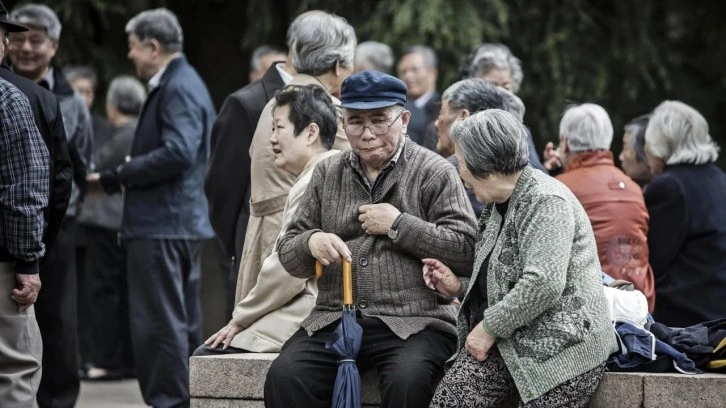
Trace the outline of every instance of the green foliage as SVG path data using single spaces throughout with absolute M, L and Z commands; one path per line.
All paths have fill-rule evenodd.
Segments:
M 374 40 L 388 43 L 397 53 L 410 44 L 429 44 L 439 53 L 439 87 L 441 91 L 458 79 L 459 64 L 472 47 L 482 42 L 500 42 L 509 46 L 522 61 L 525 77 L 520 94 L 527 107 L 525 122 L 531 127 L 540 151 L 546 141 L 557 141 L 559 118 L 568 104 L 588 101 L 600 104 L 610 112 L 616 132 L 613 150 L 619 152 L 622 126 L 633 117 L 649 111 L 664 99 L 678 99 L 690 104 L 704 114 L 711 127 L 711 134 L 724 145 L 726 94 L 726 32 L 723 28 L 724 15 L 722 2 L 712 0 L 695 0 L 688 2 L 673 0 L 616 1 L 574 0 L 527 1 L 523 0 L 400 0 L 375 1 L 355 0 L 134 0 L 121 2 L 113 0 L 47 0 L 48 4 L 58 12 L 64 26 L 61 48 L 57 58 L 59 63 L 90 64 L 98 69 L 103 83 L 118 73 L 130 73 L 133 67 L 126 59 L 124 26 L 128 19 L 143 9 L 165 5 L 177 13 L 186 31 L 204 38 L 188 38 L 186 52 L 205 78 L 217 103 L 245 82 L 248 57 L 256 46 L 265 43 L 284 45 L 287 26 L 297 14 L 308 10 L 322 9 L 345 17 L 356 29 L 359 41 Z M 241 9 L 238 21 L 244 27 L 237 32 L 208 22 Z M 209 42 L 233 44 L 239 55 L 213 55 Z M 6 6 L 11 9 L 16 2 L 6 1 Z M 219 78 L 237 78 L 222 82 Z M 720 163 L 726 163 L 726 153 Z

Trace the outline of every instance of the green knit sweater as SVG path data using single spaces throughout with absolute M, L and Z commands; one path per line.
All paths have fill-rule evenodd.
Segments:
M 527 167 L 515 185 L 502 226 L 502 215 L 488 205 L 479 221 L 484 231 L 478 241 L 472 276 L 458 317 L 459 347 L 463 347 L 477 306 L 478 273 L 484 259 L 491 253 L 487 274 L 488 307 L 483 314 L 486 327 L 497 338 L 496 343 L 512 376 L 523 401 L 533 400 L 560 384 L 596 367 L 617 349 L 616 340 L 609 318 L 602 287 L 597 249 L 589 219 L 575 196 L 560 181 Z

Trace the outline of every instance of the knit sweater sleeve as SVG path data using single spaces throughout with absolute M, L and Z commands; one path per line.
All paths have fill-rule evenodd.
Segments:
M 523 266 L 523 275 L 514 286 L 502 299 L 485 310 L 484 321 L 490 332 L 497 337 L 509 338 L 515 330 L 530 323 L 559 299 L 565 287 L 568 269 L 575 232 L 575 218 L 570 205 L 564 198 L 551 195 L 537 197 L 534 201 L 522 206 L 523 216 L 514 221 L 517 229 L 517 243 Z
M 457 276 L 471 276 L 474 256 L 474 248 L 476 233 L 476 224 L 470 203 L 456 170 L 447 163 L 441 162 L 445 164 L 435 171 L 433 176 L 419 192 L 427 210 L 424 220 L 408 213 L 403 215 L 398 229 L 399 234 L 394 243 L 417 258 L 435 258 L 450 267 Z
M 315 260 L 310 251 L 308 245 L 308 240 L 313 233 L 321 231 L 321 202 L 320 195 L 324 181 L 325 167 L 323 162 L 317 165 L 313 172 L 311 180 L 302 198 L 296 213 L 292 218 L 285 233 L 279 238 L 277 248 L 280 262 L 285 270 L 291 275 L 300 278 L 309 278 L 315 276 L 314 267 Z

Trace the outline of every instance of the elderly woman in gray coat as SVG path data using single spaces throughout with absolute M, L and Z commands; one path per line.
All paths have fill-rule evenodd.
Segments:
M 520 406 L 535 407 L 568 406 L 586 406 L 601 379 L 607 357 L 618 348 L 609 320 L 599 272 L 600 268 L 595 241 L 588 217 L 575 196 L 560 182 L 528 166 L 527 130 L 513 115 L 500 110 L 487 110 L 455 123 L 451 131 L 461 176 L 467 186 L 473 189 L 479 201 L 488 203 L 481 218 L 473 272 L 470 281 L 455 276 L 447 266 L 435 259 L 424 259 L 423 275 L 427 286 L 446 295 L 463 298 L 458 318 L 459 350 L 454 363 L 438 387 L 431 407 L 495 407 L 519 393 Z

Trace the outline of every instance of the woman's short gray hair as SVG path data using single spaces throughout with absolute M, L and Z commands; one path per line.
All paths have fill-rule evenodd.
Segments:
M 291 25 L 288 35 L 294 68 L 299 73 L 314 76 L 322 75 L 335 69 L 337 62 L 341 67 L 348 68 L 353 67 L 355 49 L 357 42 L 354 29 L 344 18 L 319 11 L 311 11 L 298 16 Z
M 696 110 L 690 106 L 679 101 L 664 101 L 655 109 L 647 127 L 645 137 L 647 148 L 650 154 L 665 161 L 669 165 L 685 163 L 699 165 L 717 161 L 719 149 L 709 134 L 708 124 L 704 117 Z
M 145 43 L 153 39 L 157 40 L 165 53 L 173 53 L 180 52 L 183 47 L 183 32 L 177 18 L 174 13 L 165 8 L 158 8 L 141 12 L 130 20 L 128 22 L 125 28 L 126 34 L 135 34 L 138 38 L 140 42 Z
M 603 149 L 610 149 L 613 137 L 613 128 L 612 123 L 605 109 L 598 105 L 589 103 L 579 105 L 575 105 L 568 107 L 560 122 L 559 131 L 560 135 L 566 137 L 569 149 L 574 152 Z
M 130 76 L 118 76 L 110 83 L 106 98 L 107 102 L 122 113 L 127 115 L 138 116 L 141 110 L 146 95 L 146 91 L 143 85 L 136 79 Z
M 32 3 L 23 5 L 14 9 L 10 15 L 10 20 L 16 23 L 45 31 L 49 38 L 55 41 L 60 41 L 62 26 L 55 12 L 46 5 Z
M 512 91 L 516 94 L 519 90 L 524 77 L 520 59 L 513 55 L 509 48 L 503 44 L 495 43 L 483 43 L 478 46 L 468 55 L 463 64 L 461 71 L 462 78 L 467 78 L 482 77 L 493 68 L 506 69 L 510 69 L 512 80 Z
M 484 179 L 495 173 L 506 175 L 511 175 L 525 168 L 529 162 L 528 135 L 527 130 L 520 120 L 504 110 L 496 109 L 491 109 L 478 112 L 468 117 L 454 122 L 450 130 L 450 136 L 461 152 L 467 168 L 473 176 L 479 179 Z

